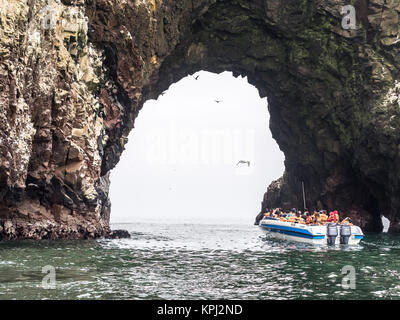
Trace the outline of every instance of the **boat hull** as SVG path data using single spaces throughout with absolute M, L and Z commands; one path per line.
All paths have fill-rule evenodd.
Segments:
M 315 226 L 281 221 L 274 219 L 265 219 L 265 218 L 260 221 L 259 225 L 267 234 L 273 238 L 282 240 L 299 242 L 318 245 L 322 245 L 327 244 L 326 226 Z M 357 245 L 364 236 L 360 228 L 356 226 L 351 226 L 351 235 L 348 241 L 348 245 Z M 340 233 L 335 240 L 335 245 L 340 245 Z

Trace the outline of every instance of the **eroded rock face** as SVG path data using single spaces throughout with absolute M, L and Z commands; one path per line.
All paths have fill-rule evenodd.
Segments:
M 272 184 L 264 198 L 263 207 L 301 207 L 301 181 L 305 182 L 308 208 L 336 208 L 362 218 L 363 226 L 370 229 L 380 228 L 379 214 L 383 213 L 392 220 L 392 230 L 399 231 L 400 187 L 399 147 L 400 133 L 400 54 L 399 25 L 400 1 L 356 0 L 357 30 L 343 30 L 341 9 L 348 2 L 332 0 L 307 1 L 269 0 L 85 0 L 0 0 L 0 233 L 3 238 L 75 238 L 109 236 L 110 202 L 108 196 L 110 170 L 117 164 L 139 111 L 147 99 L 154 98 L 184 76 L 202 70 L 216 72 L 233 71 L 234 75 L 248 76 L 249 81 L 257 87 L 262 97 L 268 96 L 272 133 L 286 157 L 286 174 L 277 182 Z

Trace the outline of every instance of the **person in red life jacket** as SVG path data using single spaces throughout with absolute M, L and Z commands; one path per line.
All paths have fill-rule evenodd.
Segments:
M 339 223 L 339 214 L 337 210 L 334 211 L 335 217 L 335 222 Z
M 328 222 L 332 222 L 337 223 L 339 222 L 339 216 L 338 211 L 335 210 L 335 211 L 329 213 L 329 215 Z

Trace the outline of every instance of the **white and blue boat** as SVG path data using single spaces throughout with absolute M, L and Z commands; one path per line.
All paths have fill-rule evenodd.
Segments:
M 314 225 L 309 225 L 291 222 L 282 221 L 272 218 L 265 217 L 260 221 L 259 225 L 268 235 L 274 238 L 284 240 L 301 242 L 320 245 L 327 244 L 334 245 L 338 244 L 351 245 L 356 245 L 363 239 L 364 235 L 360 227 L 356 226 L 351 226 L 336 224 L 330 224 L 322 226 Z

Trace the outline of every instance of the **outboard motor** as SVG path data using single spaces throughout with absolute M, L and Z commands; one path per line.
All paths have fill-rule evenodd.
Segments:
M 326 233 L 327 237 L 327 241 L 328 245 L 334 245 L 336 240 L 336 238 L 338 235 L 338 230 L 337 225 L 333 223 L 329 223 L 327 226 L 327 231 Z
M 340 228 L 340 243 L 346 245 L 348 244 L 350 236 L 351 236 L 351 227 L 348 225 L 342 225 Z

